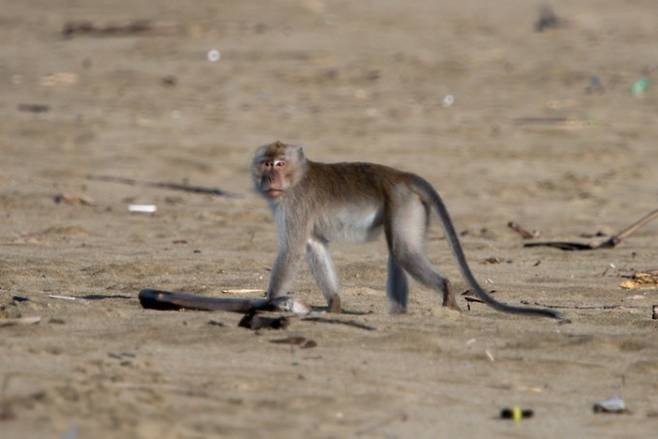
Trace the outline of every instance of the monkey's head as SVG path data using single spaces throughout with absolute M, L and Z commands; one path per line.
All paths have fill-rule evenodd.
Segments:
M 290 145 L 277 141 L 276 142 L 259 147 L 256 152 L 252 164 L 252 174 L 254 185 L 257 191 L 267 199 L 272 201 L 277 200 L 284 195 L 302 179 L 306 171 L 307 166 L 307 162 L 301 146 Z

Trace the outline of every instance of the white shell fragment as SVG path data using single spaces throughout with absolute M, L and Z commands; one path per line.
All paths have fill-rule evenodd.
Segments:
M 617 396 L 613 396 L 613 397 L 606 400 L 599 401 L 595 403 L 593 408 L 594 412 L 613 413 L 623 413 L 627 411 L 626 405 L 623 399 Z
M 156 205 L 148 204 L 131 204 L 128 208 L 129 212 L 134 213 L 154 213 L 158 210 Z
M 221 56 L 220 52 L 216 49 L 212 49 L 207 52 L 207 58 L 209 62 L 217 62 L 220 60 Z
M 311 307 L 299 299 L 287 296 L 274 299 L 274 304 L 279 308 L 284 311 L 291 312 L 297 315 L 306 315 L 310 314 L 312 310 Z

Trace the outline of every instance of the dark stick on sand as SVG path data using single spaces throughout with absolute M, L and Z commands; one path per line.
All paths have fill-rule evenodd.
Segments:
M 658 217 L 658 208 L 643 217 L 639 220 L 616 234 L 603 241 L 596 243 L 587 243 L 567 241 L 551 241 L 533 242 L 525 243 L 523 247 L 536 247 L 543 246 L 557 248 L 566 251 L 572 251 L 591 250 L 607 248 L 613 248 L 626 238 L 651 221 Z
M 258 311 L 273 311 L 278 310 L 275 304 L 264 298 L 224 298 L 200 296 L 186 293 L 165 291 L 153 289 L 142 289 L 138 295 L 141 306 L 147 309 L 166 310 L 176 310 L 183 309 L 214 311 L 218 310 L 231 312 L 246 313 Z

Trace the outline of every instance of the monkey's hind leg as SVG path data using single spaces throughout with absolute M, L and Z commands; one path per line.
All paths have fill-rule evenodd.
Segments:
M 391 255 L 402 269 L 423 285 L 433 289 L 442 294 L 442 304 L 452 309 L 460 310 L 449 281 L 436 271 L 427 257 L 424 248 L 425 234 L 428 221 L 428 209 L 415 197 L 400 197 L 391 216 L 391 221 L 386 230 L 387 240 Z
M 307 243 L 307 248 L 306 257 L 311 271 L 320 289 L 328 304 L 328 311 L 334 313 L 341 313 L 341 301 L 338 293 L 339 287 L 333 264 L 327 248 L 325 244 L 315 239 L 310 239 Z
M 401 314 L 406 313 L 407 308 L 408 290 L 408 285 L 406 275 L 402 268 L 398 264 L 392 254 L 389 254 L 388 264 L 387 287 L 387 295 L 389 303 L 389 314 Z

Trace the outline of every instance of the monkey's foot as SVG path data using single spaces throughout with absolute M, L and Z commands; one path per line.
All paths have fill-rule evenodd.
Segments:
M 403 305 L 398 303 L 393 303 L 389 304 L 389 314 L 392 315 L 396 315 L 405 314 L 407 311 L 406 306 Z
M 328 312 L 333 313 L 341 313 L 341 304 L 340 297 L 338 296 L 333 296 L 328 302 Z
M 462 311 L 460 307 L 457 303 L 453 297 L 453 300 L 447 304 L 445 303 L 442 305 L 445 306 L 456 311 L 462 312 L 460 311 Z
M 455 297 L 454 292 L 449 281 L 445 279 L 443 294 L 443 301 L 442 305 L 457 311 L 462 311 L 458 304 Z

